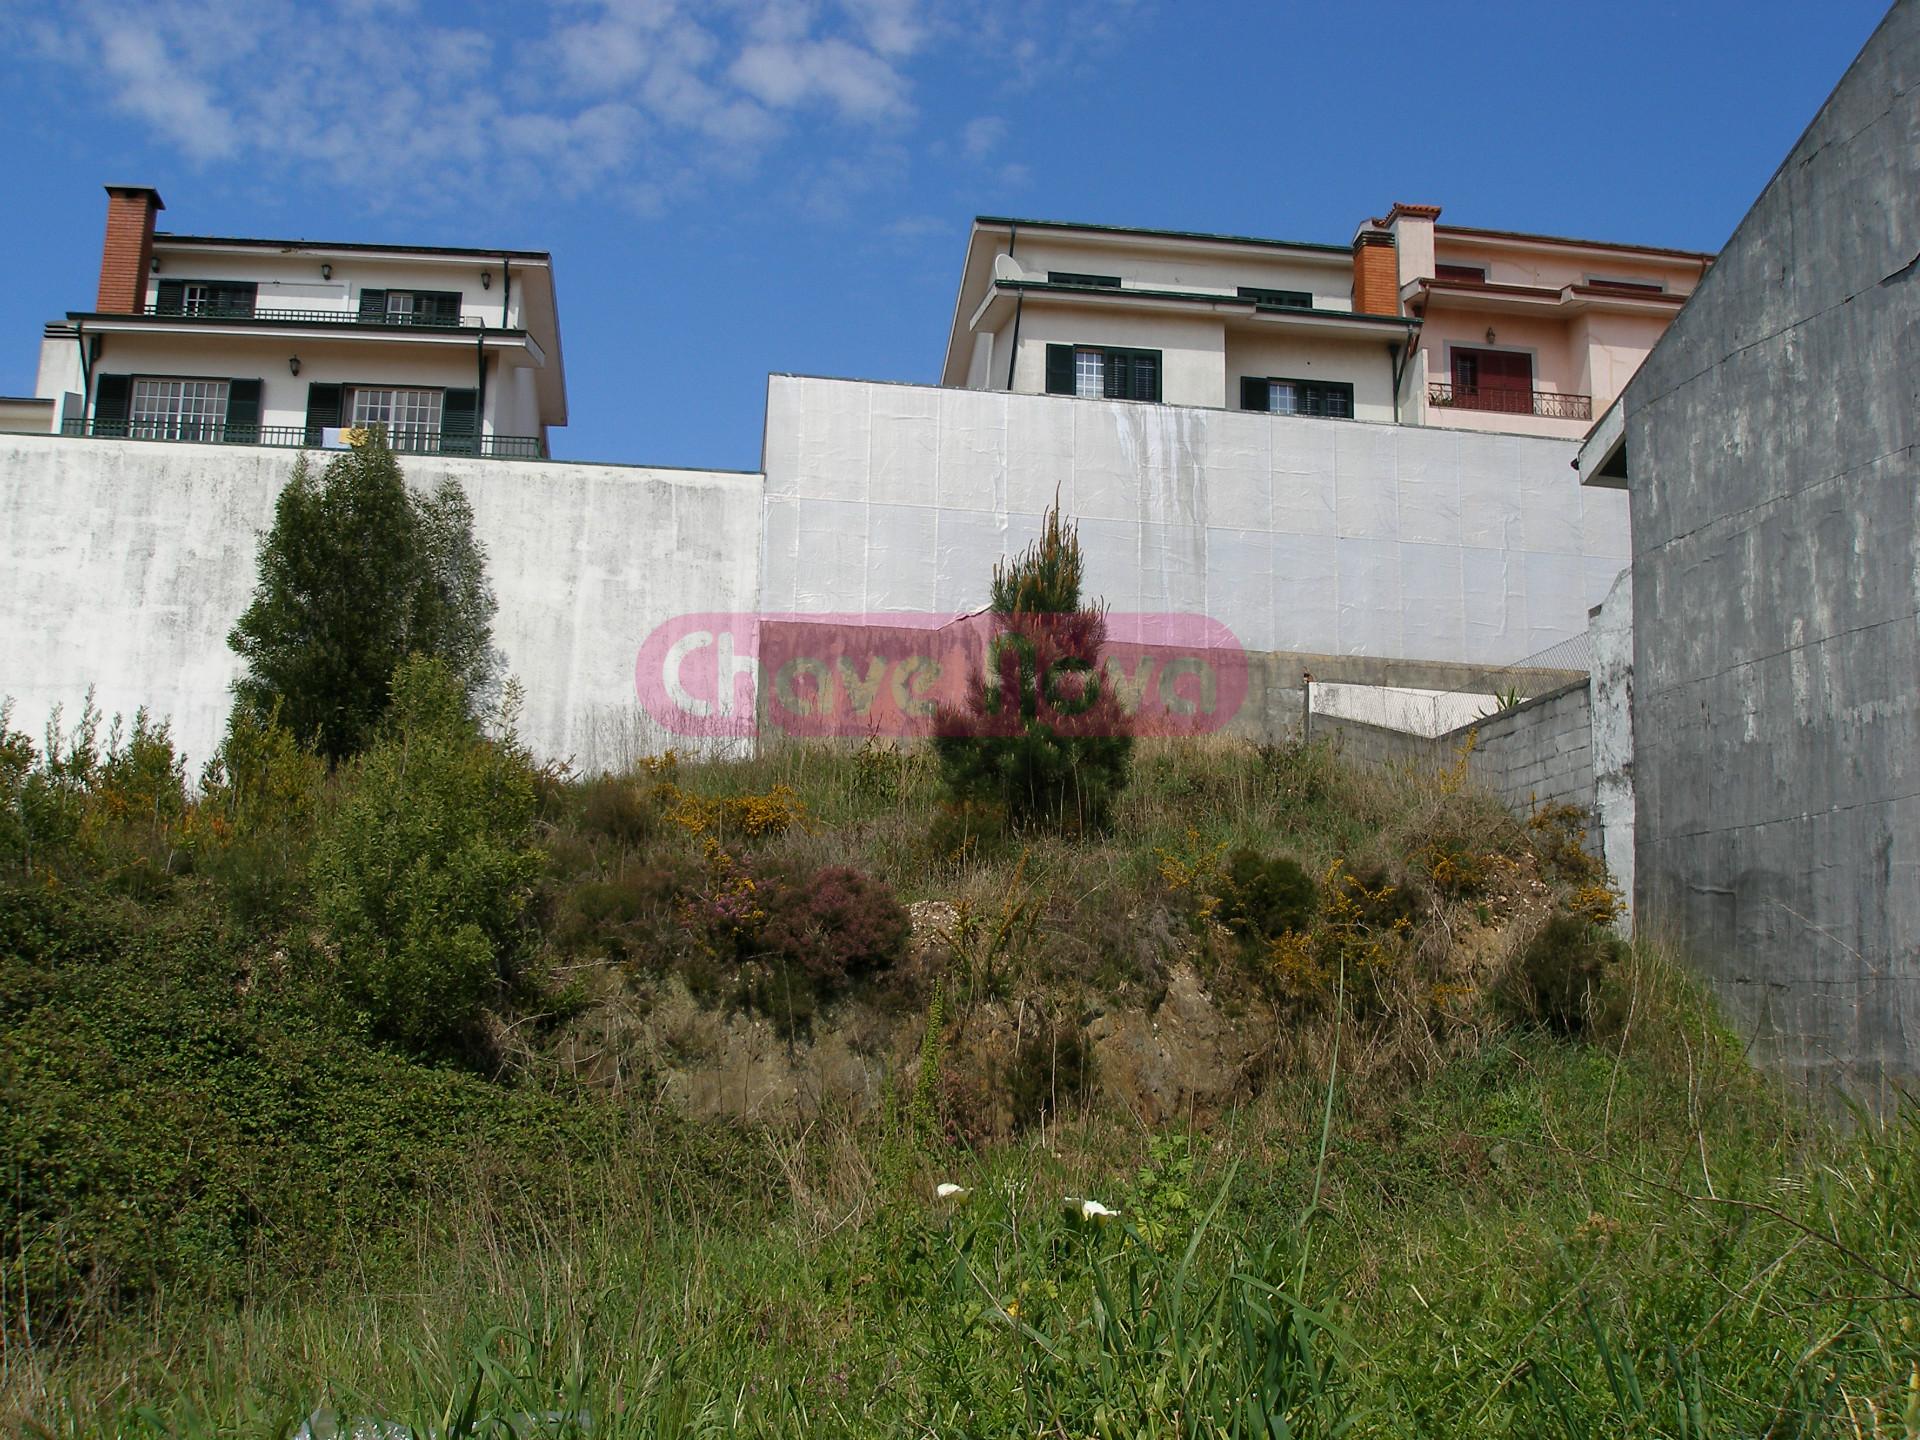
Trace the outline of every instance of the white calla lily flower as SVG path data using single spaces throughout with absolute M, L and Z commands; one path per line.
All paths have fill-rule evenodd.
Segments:
M 951 1182 L 942 1182 L 935 1187 L 936 1198 L 943 1200 L 963 1198 L 970 1192 L 967 1188 Z

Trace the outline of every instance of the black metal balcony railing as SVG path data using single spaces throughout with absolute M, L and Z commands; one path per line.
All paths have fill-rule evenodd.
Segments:
M 432 329 L 439 330 L 485 327 L 485 317 L 474 313 L 416 312 L 407 313 L 383 312 L 365 314 L 355 310 L 314 310 L 273 308 L 254 305 L 172 304 L 147 304 L 134 313 L 146 318 L 182 319 L 218 321 L 247 320 L 264 322 L 377 326 L 385 328 Z
M 1488 386 L 1466 387 L 1443 383 L 1429 383 L 1428 403 L 1436 408 L 1530 415 L 1545 418 L 1591 421 L 1592 401 L 1589 395 Z
M 253 445 L 283 448 L 321 448 L 322 434 L 318 427 L 229 424 L 195 420 L 129 421 L 66 420 L 60 433 L 72 437 L 191 443 Z M 392 449 L 401 453 L 512 459 L 547 459 L 544 444 L 538 436 L 480 435 L 403 427 L 389 431 L 387 438 Z

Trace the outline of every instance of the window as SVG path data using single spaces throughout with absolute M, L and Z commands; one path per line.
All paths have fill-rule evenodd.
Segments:
M 167 280 L 158 282 L 156 313 L 163 315 L 191 315 L 213 317 L 249 317 L 254 315 L 258 288 L 256 283 L 212 280 Z
M 1128 399 L 1158 402 L 1161 398 L 1161 351 L 1141 349 L 1053 344 L 1046 345 L 1046 393 L 1092 398 Z
M 1589 285 L 1613 290 L 1652 294 L 1660 294 L 1665 292 L 1665 287 L 1662 283 L 1643 280 L 1613 278 L 1591 275 L 1586 278 Z
M 1075 371 L 1075 394 L 1081 398 L 1105 398 L 1105 357 L 1103 351 L 1083 348 L 1074 351 Z
M 1476 283 L 1485 283 L 1489 280 L 1486 266 L 1455 263 L 1436 263 L 1435 274 L 1436 279 Z
M 1461 408 L 1520 414 L 1533 414 L 1533 377 L 1530 353 L 1453 347 L 1450 356 L 1454 406 Z
M 171 440 L 215 440 L 223 438 L 228 413 L 229 387 L 228 380 L 135 377 L 132 390 L 129 433 L 135 438 Z
M 361 323 L 427 326 L 458 326 L 461 322 L 461 292 L 447 292 L 362 288 L 357 315 Z
M 1048 284 L 1069 285 L 1102 288 L 1120 288 L 1122 283 L 1121 277 L 1071 272 L 1048 271 Z
M 1238 288 L 1239 297 L 1253 300 L 1260 308 L 1313 309 L 1313 295 L 1309 292 L 1243 286 Z
M 437 389 L 357 388 L 349 392 L 348 423 L 353 426 L 385 426 L 389 444 L 396 450 L 432 451 L 437 449 L 441 430 L 443 392 Z
M 1351 383 L 1267 377 L 1243 377 L 1241 384 L 1241 409 L 1291 415 L 1348 419 L 1354 415 L 1354 392 Z

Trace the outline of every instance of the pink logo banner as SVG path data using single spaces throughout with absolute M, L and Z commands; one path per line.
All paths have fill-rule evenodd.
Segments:
M 711 737 L 773 736 L 922 738 L 938 733 L 971 706 L 996 714 L 1086 727 L 1119 722 L 1136 735 L 1196 735 L 1222 730 L 1245 705 L 1249 689 L 1248 654 L 1228 628 L 1204 616 L 1176 613 L 1109 613 L 1102 629 L 1077 616 L 1024 616 L 1012 625 L 995 615 L 708 613 L 676 617 L 656 628 L 640 646 L 635 671 L 637 695 L 646 713 L 672 735 Z

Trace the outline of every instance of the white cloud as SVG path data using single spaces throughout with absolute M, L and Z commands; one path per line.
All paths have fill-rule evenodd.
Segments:
M 114 105 L 153 126 L 162 136 L 198 159 L 220 159 L 232 154 L 238 144 L 231 115 L 215 103 L 207 87 L 192 76 L 180 73 L 183 68 L 157 35 L 131 27 L 115 27 L 98 35 L 98 55 L 104 72 L 114 84 Z
M 984 114 L 954 132 L 915 137 L 917 65 L 971 62 L 985 79 L 1006 78 L 1010 52 L 1024 75 L 1070 55 L 1044 12 L 1019 0 L 549 0 L 545 5 L 472 0 L 457 18 L 412 0 L 70 0 L 51 11 L 0 0 L 0 35 L 20 61 L 55 64 L 195 164 L 243 162 L 259 178 L 350 186 L 370 207 L 440 209 L 509 184 L 528 196 L 599 189 L 639 210 L 657 214 L 689 189 L 756 172 L 778 150 L 789 191 L 802 210 L 825 215 L 905 182 L 916 158 L 962 156 L 987 165 L 1005 144 L 1006 122 Z
M 793 108 L 818 100 L 826 100 L 846 118 L 871 119 L 901 115 L 908 110 L 903 77 L 885 60 L 840 38 L 819 40 L 766 42 L 749 45 L 730 67 L 729 78 L 754 97 L 775 108 Z
M 962 144 L 967 158 L 977 162 L 985 159 L 1004 139 L 1007 129 L 1006 120 L 996 116 L 982 116 L 969 121 L 962 129 Z

